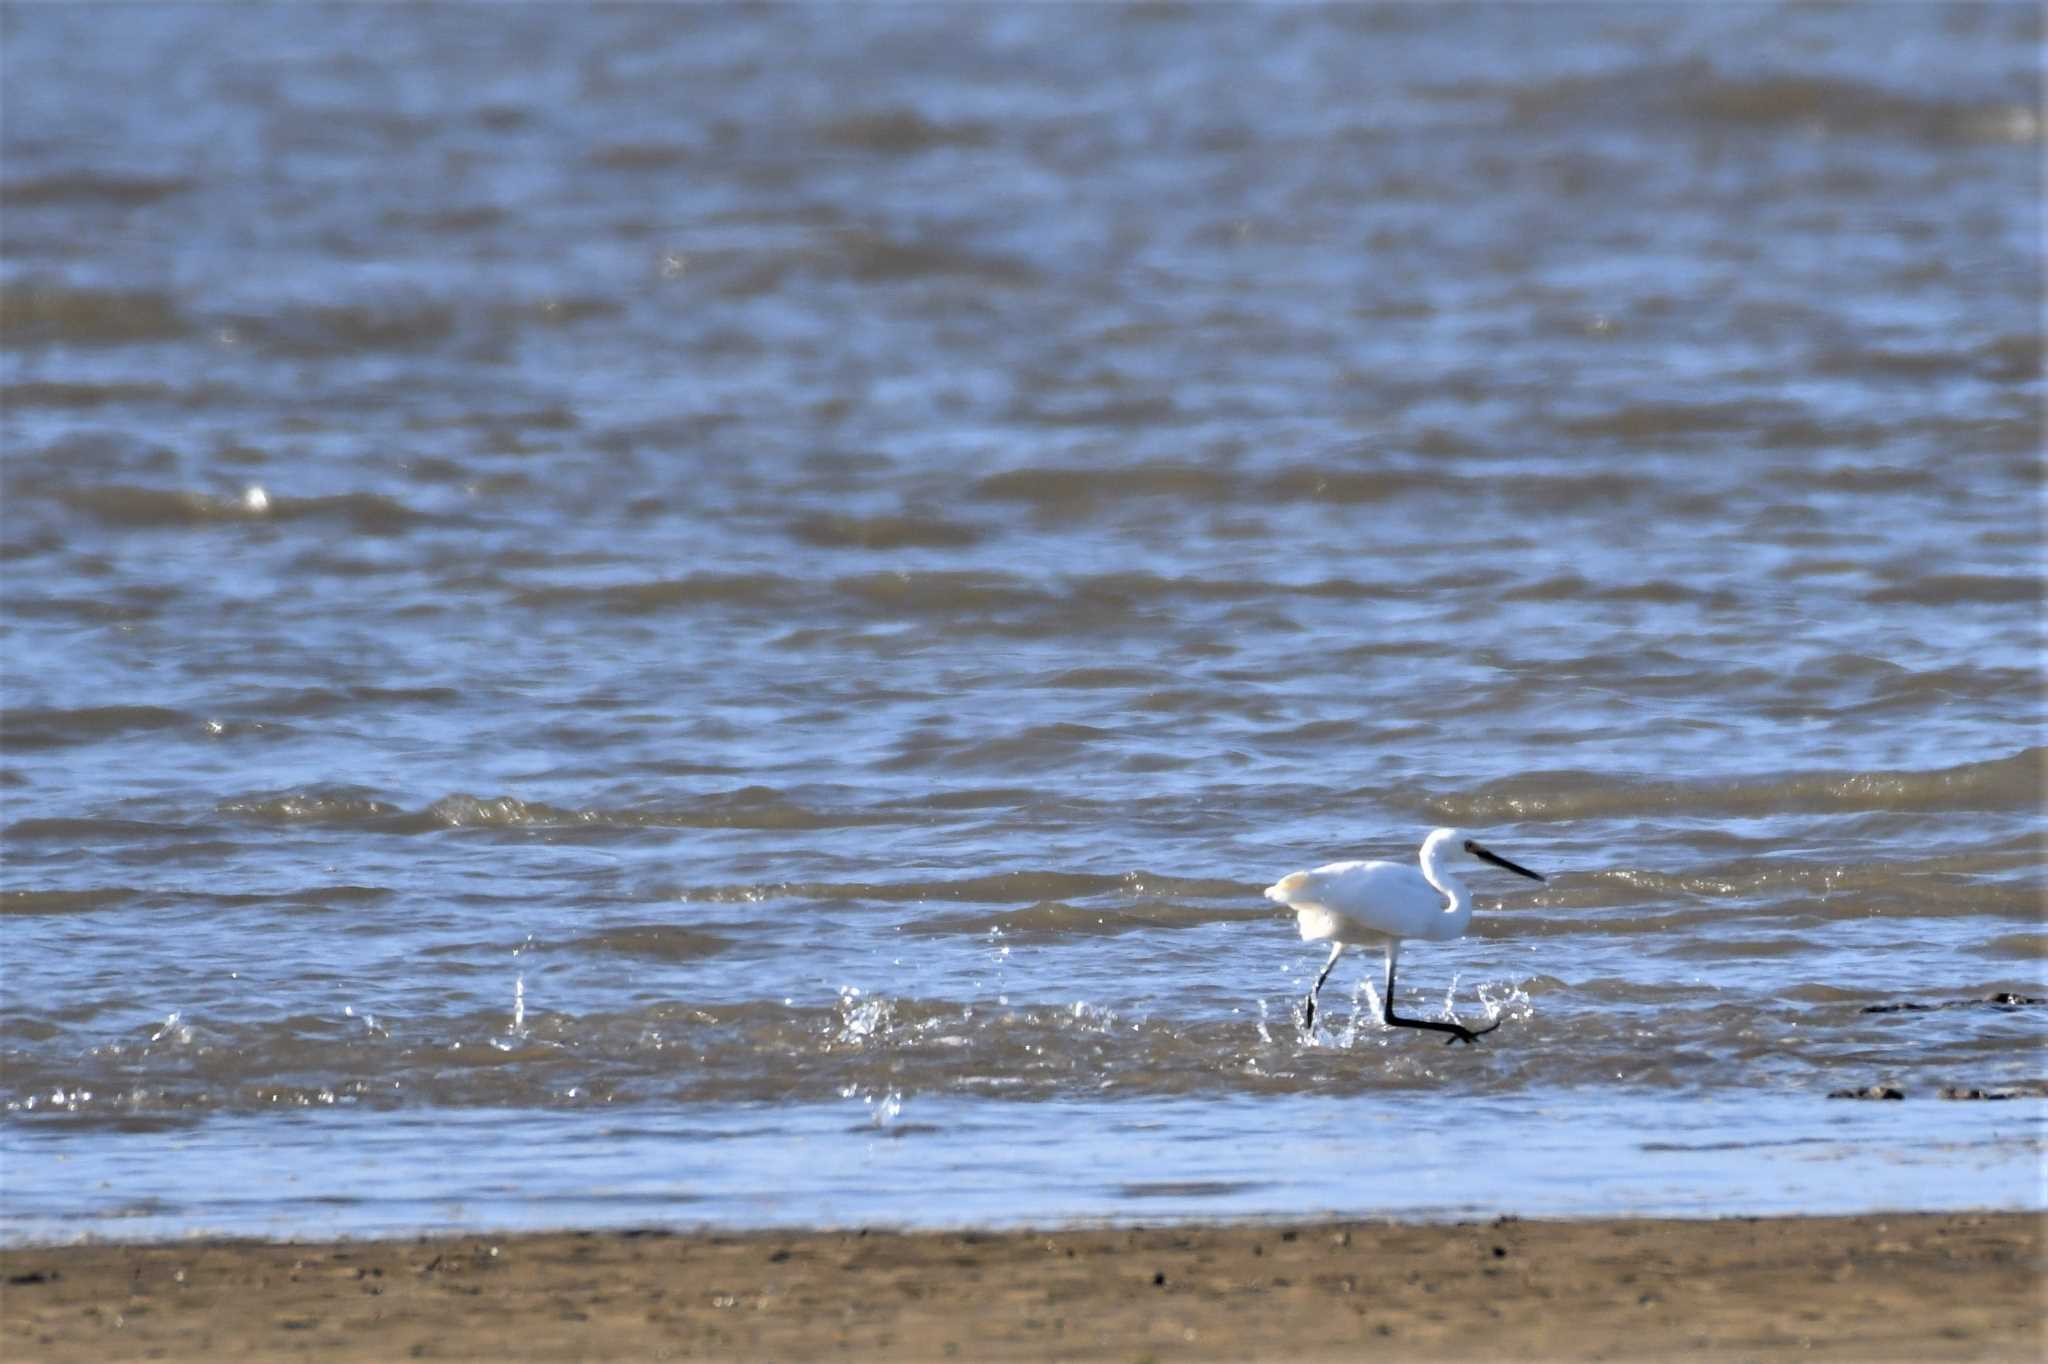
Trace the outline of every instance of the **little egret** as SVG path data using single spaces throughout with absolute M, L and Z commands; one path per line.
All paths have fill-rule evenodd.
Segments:
M 1457 829 L 1438 828 L 1428 835 L 1420 849 L 1418 867 L 1383 861 L 1341 861 L 1285 876 L 1264 891 L 1266 897 L 1294 910 L 1303 941 L 1332 941 L 1331 954 L 1308 995 L 1303 1018 L 1304 1030 L 1313 1030 L 1318 993 L 1347 946 L 1383 946 L 1387 962 L 1381 1014 L 1387 1025 L 1450 1033 L 1448 1043 L 1470 1043 L 1499 1026 L 1499 1020 L 1476 1031 L 1457 1023 L 1404 1018 L 1394 1012 L 1395 972 L 1402 939 L 1446 941 L 1465 934 L 1473 911 L 1471 895 L 1454 870 L 1469 860 L 1487 863 L 1540 882 L 1546 878 L 1490 851 Z

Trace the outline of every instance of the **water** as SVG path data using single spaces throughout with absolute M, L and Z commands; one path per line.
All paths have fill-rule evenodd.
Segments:
M 453 1225 L 969 1223 L 1344 1211 L 1418 1216 L 2042 1206 L 2043 1101 L 1944 1102 L 1942 1087 L 2039 1090 L 2048 1009 L 1984 999 L 2045 996 L 2039 14 L 2033 7 L 1247 8 L 286 9 L 17 7 L 3 14 L 2 607 L 0 1237 L 365 1233 Z M 1481 876 L 1474 936 L 1404 957 L 1403 1009 L 1507 1021 L 1477 1049 L 1378 1027 L 1369 959 L 1339 967 L 1313 1040 L 1291 1020 L 1322 954 L 1257 895 L 1278 874 L 1340 856 L 1402 857 L 1451 821 L 1552 879 Z M 1904 1103 L 1828 1101 L 1881 1083 Z

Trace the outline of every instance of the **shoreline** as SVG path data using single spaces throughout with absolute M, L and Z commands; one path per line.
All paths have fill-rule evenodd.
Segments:
M 0 1354 L 16 1359 L 499 1358 L 1204 1359 L 1317 1359 L 1395 1353 L 1406 1359 L 2038 1359 L 2048 1345 L 2048 1216 L 2030 1211 L 1697 1219 L 1629 1218 L 1407 1224 L 1355 1218 L 984 1231 L 805 1230 L 577 1231 L 434 1235 L 383 1240 L 106 1242 L 0 1249 Z

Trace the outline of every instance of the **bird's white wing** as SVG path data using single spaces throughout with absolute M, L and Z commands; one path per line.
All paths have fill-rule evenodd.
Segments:
M 1446 898 L 1427 882 L 1416 867 L 1383 861 L 1344 861 L 1290 874 L 1265 890 L 1266 897 L 1295 910 L 1304 939 L 1367 943 L 1384 938 L 1428 937 L 1445 908 Z

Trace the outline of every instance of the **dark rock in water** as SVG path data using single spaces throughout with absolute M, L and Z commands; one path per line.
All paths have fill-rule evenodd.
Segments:
M 1963 1085 L 1951 1085 L 1938 1090 L 1939 1098 L 1950 1100 L 1974 1100 L 1991 1101 L 2024 1098 L 2048 1098 L 2048 1080 L 2019 1082 L 1995 1088 L 1987 1088 Z M 1903 1089 L 1893 1085 L 1873 1084 L 1864 1087 L 1837 1089 L 1826 1095 L 1830 1099 L 1879 1100 L 1901 1100 L 1906 1097 Z
M 1952 1100 L 1982 1100 L 1991 1101 L 2033 1097 L 2048 1097 L 2048 1081 L 2031 1081 L 1994 1089 L 1989 1089 L 1967 1086 L 1947 1086 L 1938 1091 L 1941 1098 Z
M 2048 998 L 2022 995 L 2002 990 L 1978 999 L 1945 1001 L 1937 1003 L 1897 1002 L 1865 1006 L 1861 1012 L 1873 1014 L 1934 1011 L 1942 1009 L 1988 1007 L 2007 1009 L 2048 1004 Z

